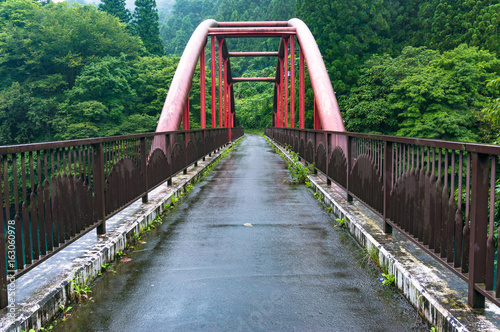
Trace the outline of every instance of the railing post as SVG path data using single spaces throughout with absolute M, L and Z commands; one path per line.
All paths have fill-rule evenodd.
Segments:
M 104 182 L 104 154 L 103 147 L 102 143 L 92 144 L 93 154 L 93 172 L 94 190 L 96 202 L 97 212 L 97 218 L 103 222 L 97 227 L 97 234 L 101 235 L 106 233 L 105 214 L 105 205 Z
M 141 169 L 143 176 L 143 181 L 145 188 L 145 193 L 142 198 L 142 203 L 147 203 L 148 201 L 148 193 L 149 189 L 148 176 L 147 167 L 146 138 L 141 136 L 140 140 L 140 144 L 141 164 Z
M 166 149 L 165 151 L 168 162 L 170 166 L 170 176 L 168 180 L 167 179 L 167 184 L 168 186 L 172 186 L 172 149 L 171 134 L 166 134 L 165 137 L 165 143 Z
M 325 172 L 327 181 L 327 185 L 330 186 L 331 184 L 330 176 L 329 171 L 329 157 L 330 153 L 331 141 L 332 134 L 325 134 L 325 150 L 326 154 L 325 161 Z
M 390 194 L 392 188 L 393 168 L 392 170 L 393 160 L 393 143 L 386 141 L 384 143 L 383 175 L 383 206 L 384 228 L 384 232 L 388 234 L 392 233 L 392 226 L 387 223 L 389 206 Z
M 350 136 L 346 136 L 347 147 L 346 156 L 346 199 L 348 202 L 352 202 L 353 198 L 350 194 L 350 175 L 352 156 L 352 139 Z
M 484 283 L 486 274 L 486 257 L 487 237 L 489 182 L 489 154 L 472 153 L 471 190 L 471 213 L 469 259 L 469 275 L 468 302 L 471 307 L 476 308 L 485 308 L 485 297 L 474 288 L 475 284 Z

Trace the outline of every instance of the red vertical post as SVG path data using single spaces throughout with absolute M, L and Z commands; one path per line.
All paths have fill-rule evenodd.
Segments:
M 321 130 L 321 126 L 318 109 L 317 110 L 316 97 L 314 97 L 314 129 L 317 130 Z
M 281 77 L 280 80 L 277 85 L 277 96 L 278 100 L 277 117 L 277 127 L 281 127 L 281 120 L 280 122 L 281 114 L 282 101 L 281 90 Z
M 182 126 L 183 130 L 188 130 L 190 129 L 189 124 L 189 94 L 188 94 L 185 106 L 183 118 L 183 124 Z
M 285 51 L 284 55 L 285 67 L 284 71 L 285 81 L 285 87 L 284 85 L 285 93 L 284 109 L 285 113 L 285 127 L 288 127 L 288 44 L 289 40 L 288 39 L 284 39 Z
M 290 52 L 291 56 L 290 63 L 291 61 L 290 68 L 291 73 L 290 88 L 290 127 L 293 128 L 295 127 L 295 60 L 294 56 L 295 52 L 295 39 L 293 35 L 289 37 L 291 38 L 290 42 Z
M 205 83 L 206 85 L 205 78 L 205 46 L 204 46 L 201 51 L 200 58 L 200 105 L 201 109 L 200 112 L 201 112 L 200 116 L 201 128 L 204 129 L 206 128 L 206 93 L 205 88 L 206 90 Z M 206 46 L 206 41 L 205 44 Z
M 305 117 L 304 112 L 305 114 L 304 98 L 305 100 L 305 68 L 304 57 L 303 52 L 301 47 L 299 50 L 299 125 L 300 129 L 304 129 Z
M 223 39 L 217 39 L 218 44 L 219 48 L 219 59 L 218 63 L 219 67 L 219 127 L 222 127 L 222 98 L 223 100 L 222 93 L 222 47 Z
M 216 86 L 215 65 L 215 36 L 211 36 L 211 75 L 212 83 L 211 81 L 212 95 L 211 94 L 212 101 L 212 128 L 216 128 Z
M 231 89 L 232 83 L 229 83 L 228 88 L 228 110 L 227 117 L 228 127 L 229 141 L 232 141 L 232 132 L 231 128 L 233 127 L 232 122 L 231 103 Z
M 284 66 L 283 61 L 284 63 L 284 58 L 280 59 L 280 68 L 281 72 L 280 79 L 280 98 L 281 102 L 280 111 L 280 127 L 283 127 L 284 107 L 284 102 L 283 98 L 284 94 L 284 81 L 283 83 Z
M 227 91 L 228 87 L 227 82 L 227 63 L 228 59 L 224 59 L 223 62 L 224 60 L 224 127 L 228 128 L 228 112 L 227 108 L 228 104 L 227 95 Z
M 232 86 L 232 82 L 230 82 L 228 88 L 228 124 L 231 129 L 233 126 L 232 113 L 232 106 L 231 101 L 232 101 L 231 97 L 232 93 L 231 92 Z
M 280 107 L 280 100 L 279 95 L 280 97 L 280 91 L 279 87 L 278 82 L 275 82 L 274 85 L 274 98 L 273 115 L 273 119 L 274 119 L 273 123 L 273 127 L 275 128 L 279 127 L 278 119 L 278 115 Z

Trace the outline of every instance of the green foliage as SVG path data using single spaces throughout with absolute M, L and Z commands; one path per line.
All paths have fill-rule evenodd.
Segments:
M 131 18 L 131 14 L 129 10 L 125 6 L 125 0 L 103 0 L 98 4 L 98 9 L 116 17 L 123 23 L 129 23 Z
M 85 74 L 85 78 L 77 79 L 83 68 L 94 66 L 94 62 L 104 58 L 111 59 L 122 54 L 132 61 L 144 52 L 141 40 L 129 33 L 118 19 L 98 10 L 92 6 L 70 5 L 66 3 L 50 4 L 43 6 L 36 2 L 28 0 L 10 0 L 0 4 L 0 144 L 14 144 L 52 140 L 56 137 L 60 139 L 75 138 L 84 138 L 103 134 L 100 122 L 102 118 L 108 116 L 108 108 L 115 105 L 112 100 L 99 100 L 99 85 L 94 81 L 92 86 L 86 87 L 84 79 L 89 78 L 89 68 Z M 109 91 L 107 95 L 109 99 L 113 91 Z M 105 76 L 101 69 L 101 77 L 94 75 L 100 78 Z M 102 90 L 108 89 L 102 84 Z M 113 72 L 107 76 L 117 74 Z
M 441 50 L 450 50 L 456 47 L 462 43 L 466 43 L 471 46 L 475 46 L 482 47 L 497 53 L 500 51 L 500 42 L 498 28 L 498 24 L 500 20 L 500 4 L 496 1 L 492 0 L 478 1 L 464 1 L 458 2 L 451 0 L 432 0 L 424 3 L 413 1 L 414 12 L 416 15 L 410 19 L 413 23 L 412 30 L 407 30 L 407 37 L 413 43 L 425 45 L 429 47 Z
M 0 91 L 0 140 L 1 144 L 18 144 L 37 141 L 41 139 L 44 140 L 50 139 L 51 135 L 50 121 L 52 114 L 56 113 L 57 104 L 53 98 L 43 98 L 35 95 L 28 86 L 19 84 L 18 82 L 14 82 L 10 87 Z
M 486 141 L 491 128 L 482 118 L 481 110 L 487 102 L 490 91 L 481 83 L 495 76 L 500 70 L 500 63 L 494 54 L 461 44 L 457 49 L 440 54 L 436 51 L 420 48 L 406 47 L 400 56 L 393 58 L 388 55 L 380 56 L 376 55 L 367 61 L 361 73 L 357 87 L 353 89 L 351 95 L 340 103 L 345 110 L 344 114 L 347 130 L 363 132 L 389 134 L 405 136 L 464 141 Z
M 133 22 L 134 32 L 139 36 L 140 36 L 148 52 L 154 55 L 162 55 L 165 53 L 160 39 L 160 34 L 158 21 L 159 19 L 155 0 L 135 0 L 135 8 L 133 16 Z
M 234 89 L 235 99 L 235 106 L 238 111 L 237 121 L 237 125 L 246 128 L 261 128 L 270 127 L 272 124 L 272 110 L 273 104 L 274 86 L 267 83 L 259 82 L 260 83 L 248 82 L 236 84 Z M 275 68 L 269 67 L 259 71 L 251 70 L 246 71 L 245 75 L 251 77 L 271 77 Z
M 481 82 L 490 79 L 500 71 L 500 61 L 492 54 L 486 51 L 481 51 L 474 47 L 460 46 L 455 49 L 444 53 L 438 58 L 432 61 L 420 71 L 404 79 L 394 86 L 393 106 L 402 122 L 398 131 L 398 135 L 406 136 L 465 141 L 478 141 L 477 128 L 479 123 L 478 114 L 487 101 L 488 92 Z
M 492 125 L 493 131 L 497 133 L 496 140 L 495 144 L 500 144 L 500 133 L 499 135 L 500 129 L 500 77 L 490 80 L 486 85 L 494 90 L 494 96 L 489 98 L 489 102 L 482 111 L 484 116 Z
M 381 55 L 375 55 L 366 61 L 364 66 L 361 70 L 359 79 L 356 87 L 353 87 L 348 97 L 341 100 L 340 105 L 343 110 L 343 117 L 347 131 L 362 132 L 376 134 L 394 134 L 397 132 L 399 125 L 397 114 L 391 106 L 392 99 L 390 99 L 393 88 L 398 82 L 412 74 L 417 72 L 439 56 L 439 52 L 422 48 L 405 47 L 398 58 L 392 58 L 389 54 Z
M 73 296 L 80 302 L 82 297 L 88 298 L 88 293 L 91 293 L 90 287 L 87 284 L 87 278 L 84 279 L 83 282 L 81 281 L 82 277 L 81 272 L 71 280 L 71 289 L 73 293 Z
M 288 163 L 288 169 L 290 173 L 291 178 L 291 182 L 294 184 L 305 183 L 309 174 L 311 173 L 311 169 L 312 165 L 308 167 L 304 166 L 299 160 L 299 158 L 298 153 L 295 152 L 290 150 L 289 153 L 290 157 L 292 161 Z
M 390 286 L 394 285 L 395 281 L 395 276 L 392 274 L 387 273 L 383 273 L 382 275 L 385 279 L 382 281 L 383 285 Z
M 65 2 L 43 6 L 38 5 L 29 0 L 10 0 L 0 4 L 0 17 L 6 17 L 0 24 L 0 75 L 1 79 L 0 86 L 10 86 L 12 82 L 31 83 L 31 87 L 41 93 L 49 93 L 59 92 L 67 85 L 72 86 L 81 69 L 86 65 L 99 58 L 106 56 L 118 56 L 122 53 L 137 57 L 143 49 L 140 40 L 127 32 L 124 25 L 116 18 L 97 10 L 94 6 L 69 5 Z M 14 22 L 8 19 L 11 15 L 17 18 Z
M 72 310 L 72 306 L 66 307 L 64 305 L 60 305 L 60 308 L 62 312 L 63 317 L 62 317 L 61 321 L 65 322 L 70 315 L 71 317 L 70 311 Z
M 310 1 L 306 0 L 297 0 L 295 15 L 306 23 L 315 37 L 324 58 L 326 67 L 336 91 L 340 94 L 345 94 L 356 81 L 359 74 L 360 64 L 372 54 L 377 53 L 393 53 L 393 42 L 391 38 L 391 22 L 399 5 L 395 4 L 388 5 L 381 1 L 377 1 L 368 11 L 364 13 L 373 1 L 369 0 L 341 0 L 337 1 L 325 0 Z

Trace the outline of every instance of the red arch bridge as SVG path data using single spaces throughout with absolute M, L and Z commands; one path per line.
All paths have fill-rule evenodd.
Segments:
M 483 308 L 486 298 L 500 305 L 500 266 L 495 263 L 499 254 L 495 223 L 495 185 L 499 179 L 498 164 L 500 150 L 497 146 L 353 133 L 345 132 L 335 95 L 318 48 L 307 26 L 297 18 L 283 22 L 219 22 L 208 20 L 201 23 L 191 37 L 182 56 L 168 93 L 155 133 L 0 147 L 0 218 L 5 224 L 0 229 L 0 304 L 3 309 L 8 305 L 8 284 L 93 229 L 100 235 L 106 232 L 106 220 L 138 198 L 147 203 L 148 192 L 194 163 L 243 135 L 243 129 L 234 127 L 236 112 L 233 91 L 234 84 L 246 81 L 264 81 L 274 85 L 273 128 L 266 129 L 267 136 L 297 152 L 302 159 L 343 189 L 348 200 L 357 199 L 384 218 L 386 232 L 390 233 L 395 228 L 469 284 L 469 305 Z M 258 57 L 277 58 L 275 77 L 233 77 L 231 73 L 231 57 Z M 228 51 L 227 38 L 250 38 L 271 37 L 280 39 L 275 52 L 256 52 Z M 189 93 L 200 93 L 201 129 L 189 130 Z M 314 92 L 314 129 L 304 129 L 304 98 L 306 88 Z M 200 91 L 190 91 L 198 60 L 200 64 Z M 206 109 L 211 108 L 211 128 L 207 128 Z M 306 67 L 310 76 L 311 86 L 306 87 L 304 81 Z M 206 45 L 209 41 L 210 68 L 206 64 Z M 210 70 L 211 87 L 205 85 L 206 70 Z M 211 105 L 206 105 L 207 89 L 211 94 Z M 295 101 L 296 88 L 299 98 Z

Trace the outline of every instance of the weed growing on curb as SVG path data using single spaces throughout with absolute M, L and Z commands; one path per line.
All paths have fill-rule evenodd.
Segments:
M 61 305 L 60 308 L 62 311 L 63 316 L 61 320 L 62 322 L 66 321 L 69 316 L 71 316 L 70 312 L 72 308 L 71 306 L 67 307 L 66 307 L 63 305 Z
M 288 165 L 288 169 L 292 178 L 292 183 L 297 184 L 302 183 L 306 183 L 308 175 L 312 173 L 312 168 L 314 167 L 312 164 L 307 167 L 302 164 L 299 160 L 299 154 L 291 150 L 287 150 L 292 160 Z
M 343 218 L 339 219 L 341 218 L 336 218 L 337 225 L 334 227 L 338 227 L 336 226 L 343 228 L 345 228 L 345 219 Z
M 88 293 L 92 292 L 87 284 L 88 277 L 84 279 L 83 283 L 81 282 L 82 274 L 81 272 L 71 280 L 71 289 L 73 293 L 73 298 L 76 298 L 80 303 L 82 297 L 88 299 Z
M 383 273 L 382 276 L 386 279 L 382 281 L 383 285 L 387 286 L 391 286 L 394 285 L 395 281 L 395 276 L 392 274 L 387 273 Z

